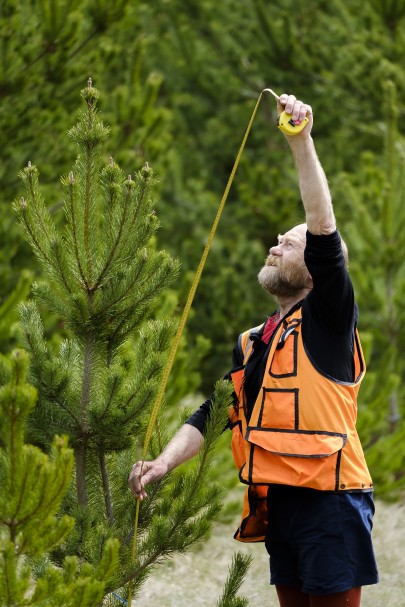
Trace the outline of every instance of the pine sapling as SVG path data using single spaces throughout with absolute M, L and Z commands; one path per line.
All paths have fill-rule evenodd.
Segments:
M 105 583 L 110 576 L 117 562 L 118 544 L 112 539 L 106 545 L 98 567 L 82 566 L 77 557 L 67 557 L 57 569 L 48 558 L 49 553 L 64 542 L 72 530 L 74 522 L 67 514 L 61 517 L 57 514 L 70 482 L 73 460 L 72 451 L 66 447 L 66 439 L 55 436 L 49 457 L 34 445 L 24 444 L 24 434 L 27 418 L 36 401 L 36 389 L 25 382 L 29 358 L 23 350 L 15 350 L 9 359 L 1 359 L 0 416 L 0 477 L 2 488 L 0 495 L 0 604 L 6 607 L 21 605 L 39 607 L 64 605 L 68 607 L 94 607 L 104 596 Z
M 125 598 L 127 591 L 124 586 L 133 578 L 137 593 L 142 582 L 158 563 L 177 552 L 182 552 L 208 534 L 212 519 L 220 509 L 219 486 L 208 486 L 206 475 L 212 460 L 213 446 L 224 427 L 232 388 L 222 383 L 218 388 L 201 455 L 190 473 L 174 472 L 154 485 L 141 511 L 139 523 L 139 544 L 135 561 L 131 558 L 135 505 L 127 485 L 128 474 L 141 446 L 169 347 L 176 327 L 173 319 L 153 320 L 153 311 L 164 288 L 170 284 L 178 272 L 178 264 L 165 252 L 156 250 L 153 239 L 158 224 L 152 192 L 155 178 L 150 165 L 127 177 L 110 157 L 104 163 L 101 151 L 109 133 L 97 113 L 98 92 L 90 81 L 82 92 L 85 108 L 80 112 L 78 122 L 67 134 L 79 147 L 79 155 L 73 169 L 63 178 L 65 223 L 61 230 L 49 212 L 41 194 L 37 168 L 30 164 L 20 173 L 25 189 L 23 197 L 14 205 L 25 232 L 47 279 L 33 285 L 34 298 L 63 321 L 66 337 L 57 348 L 47 340 L 40 312 L 35 300 L 20 306 L 23 345 L 31 354 L 29 378 L 38 391 L 38 402 L 30 417 L 29 436 L 45 450 L 50 450 L 54 435 L 66 435 L 74 454 L 74 478 L 60 510 L 75 518 L 74 531 L 51 554 L 53 562 L 60 566 L 67 556 L 78 557 L 83 562 L 97 568 L 110 538 L 119 539 L 119 565 L 104 592 L 115 592 Z M 152 458 L 168 439 L 163 416 L 160 420 L 160 433 L 153 436 L 149 451 Z M 120 601 L 110 594 L 108 602 Z

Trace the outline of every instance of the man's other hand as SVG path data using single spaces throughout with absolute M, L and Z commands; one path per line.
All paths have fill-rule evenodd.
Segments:
M 147 494 L 145 491 L 145 486 L 151 483 L 159 480 L 165 475 L 168 470 L 167 466 L 163 461 L 157 460 L 143 462 L 139 461 L 133 465 L 128 481 L 129 487 L 135 498 L 142 500 L 146 498 Z

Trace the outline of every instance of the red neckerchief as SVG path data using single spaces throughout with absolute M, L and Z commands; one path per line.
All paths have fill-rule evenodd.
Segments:
M 264 328 L 263 334 L 261 339 L 264 343 L 268 344 L 280 320 L 280 317 L 278 313 L 277 313 L 270 317 L 269 317 Z

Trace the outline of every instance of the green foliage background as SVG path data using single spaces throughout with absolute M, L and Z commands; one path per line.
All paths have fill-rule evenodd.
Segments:
M 70 168 L 75 152 L 63 135 L 72 124 L 79 92 L 90 75 L 102 94 L 103 119 L 112 126 L 108 152 L 129 174 L 149 161 L 158 175 L 159 216 L 162 226 L 155 244 L 181 259 L 181 277 L 162 303 L 162 308 L 181 309 L 256 98 L 264 87 L 293 93 L 312 104 L 315 112 L 314 134 L 319 155 L 330 181 L 339 227 L 352 252 L 351 268 L 361 310 L 360 322 L 369 370 L 359 398 L 359 425 L 378 492 L 393 495 L 405 485 L 404 367 L 402 354 L 405 338 L 402 303 L 405 289 L 403 256 L 405 211 L 402 203 L 404 158 L 404 104 L 405 2 L 386 0 L 328 0 L 221 0 L 148 0 L 1 0 L 0 5 L 0 239 L 0 318 L 1 350 L 6 353 L 15 343 L 16 301 L 27 296 L 29 282 L 41 271 L 16 225 L 10 202 L 21 193 L 17 173 L 31 160 L 39 169 L 49 210 L 58 223 L 64 221 L 55 183 Z M 292 160 L 281 135 L 276 131 L 274 99 L 263 100 L 196 298 L 177 378 L 173 379 L 171 400 L 186 393 L 189 372 L 189 390 L 211 391 L 214 381 L 228 369 L 232 347 L 240 330 L 259 323 L 275 306 L 257 286 L 256 274 L 276 234 L 303 218 Z M 58 317 L 45 318 L 46 331 L 58 327 Z

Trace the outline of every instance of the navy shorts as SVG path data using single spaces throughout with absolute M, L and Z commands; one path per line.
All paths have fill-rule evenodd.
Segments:
M 306 594 L 323 595 L 343 592 L 351 588 L 378 583 L 378 574 L 371 538 L 372 518 L 375 511 L 372 492 L 347 493 L 333 493 L 293 487 L 270 485 L 268 496 L 268 530 L 266 538 L 266 547 L 270 557 L 270 584 L 298 587 Z

